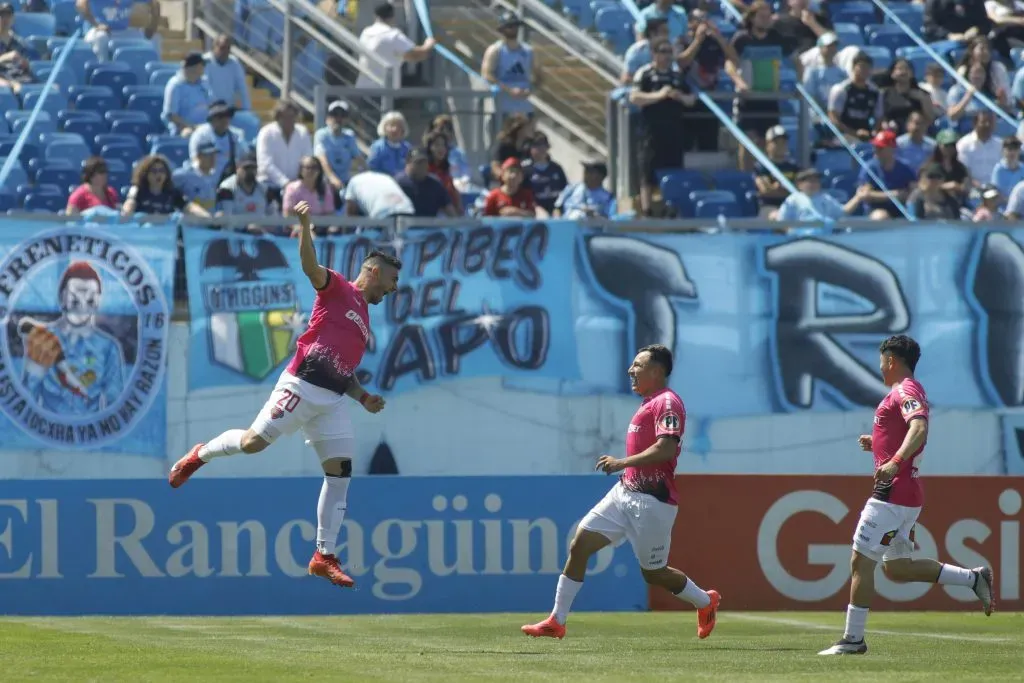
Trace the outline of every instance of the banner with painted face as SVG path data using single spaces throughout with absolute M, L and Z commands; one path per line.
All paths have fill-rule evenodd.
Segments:
M 397 290 L 371 309 L 369 341 L 357 377 L 368 390 L 386 394 L 445 379 L 488 376 L 578 378 L 571 302 L 575 224 L 567 221 L 539 222 L 496 221 L 485 226 L 458 230 L 414 230 L 387 242 L 371 234 L 315 240 L 319 263 L 354 281 L 367 254 L 378 248 L 403 260 Z M 184 238 L 192 328 L 189 362 L 189 389 L 255 384 L 272 386 L 294 352 L 297 339 L 306 328 L 316 293 L 301 269 L 297 239 L 185 229 Z
M 96 450 L 163 456 L 166 442 L 166 396 L 164 380 L 175 268 L 177 227 L 124 224 L 111 228 L 88 224 L 75 225 L 0 222 L 0 416 L 3 448 Z

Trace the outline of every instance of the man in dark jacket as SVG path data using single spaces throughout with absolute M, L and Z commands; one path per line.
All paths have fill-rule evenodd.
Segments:
M 945 40 L 966 42 L 976 35 L 987 35 L 992 28 L 992 23 L 987 14 L 983 0 L 927 0 L 924 15 L 923 38 L 930 42 Z

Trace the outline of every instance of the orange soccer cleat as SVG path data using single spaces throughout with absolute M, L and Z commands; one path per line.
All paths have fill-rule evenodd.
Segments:
M 327 579 L 333 584 L 341 587 L 350 588 L 354 586 L 354 580 L 343 572 L 337 559 L 334 555 L 326 555 L 317 550 L 314 554 L 308 566 L 308 574 L 315 576 L 319 576 Z
M 169 483 L 172 488 L 178 488 L 183 484 L 202 466 L 207 463 L 200 459 L 198 454 L 199 450 L 204 444 L 201 443 L 194 445 L 187 455 L 177 461 L 170 471 L 168 479 Z
M 716 590 L 710 589 L 707 593 L 711 601 L 709 605 L 703 608 L 698 609 L 698 636 L 701 640 L 707 638 L 715 628 L 718 608 L 721 601 L 721 596 Z
M 546 619 L 536 624 L 522 626 L 521 629 L 524 634 L 533 637 L 548 637 L 562 639 L 566 633 L 566 629 L 564 625 L 557 622 L 553 614 Z

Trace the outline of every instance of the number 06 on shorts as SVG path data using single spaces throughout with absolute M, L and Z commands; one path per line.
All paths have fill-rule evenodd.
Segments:
M 618 482 L 598 504 L 591 509 L 579 524 L 580 528 L 599 533 L 606 537 L 613 543 L 617 543 L 624 537 L 629 541 L 641 568 L 649 571 L 667 566 L 673 525 L 677 514 L 677 507 L 660 501 L 650 495 L 627 490 Z

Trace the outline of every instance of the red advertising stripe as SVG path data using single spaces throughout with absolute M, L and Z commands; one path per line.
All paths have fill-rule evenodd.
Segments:
M 808 610 L 841 609 L 848 603 L 850 546 L 860 511 L 871 490 L 871 478 L 842 476 L 687 475 L 676 477 L 681 501 L 671 546 L 670 563 L 688 574 L 703 588 L 716 588 L 723 594 L 723 607 L 740 610 Z M 1021 594 L 1022 499 L 1024 495 L 1024 477 L 928 477 L 925 481 L 925 504 L 916 532 L 919 555 L 969 567 L 988 564 L 995 570 L 997 609 L 1024 610 Z M 898 584 L 884 577 L 880 569 L 875 581 L 878 594 L 872 607 L 883 609 L 948 610 L 979 609 L 970 589 L 929 584 Z M 650 590 L 651 609 L 681 609 L 683 604 L 660 589 Z

